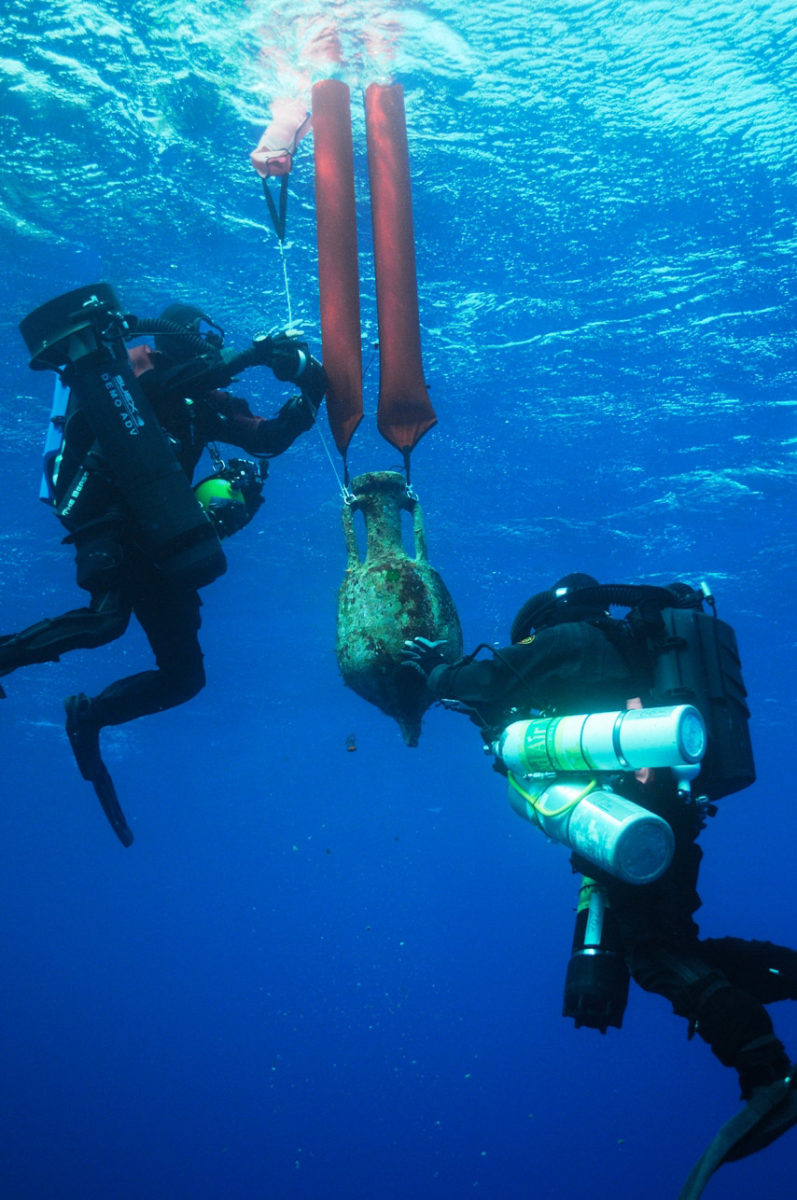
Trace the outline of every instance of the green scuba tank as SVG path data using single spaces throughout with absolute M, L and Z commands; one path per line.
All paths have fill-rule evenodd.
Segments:
M 222 540 L 237 532 L 249 523 L 263 503 L 262 492 L 268 469 L 265 459 L 260 463 L 234 458 L 227 463 L 219 461 L 214 473 L 198 482 L 193 488 L 194 494 Z

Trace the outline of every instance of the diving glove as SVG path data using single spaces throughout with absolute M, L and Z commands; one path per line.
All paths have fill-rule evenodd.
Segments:
M 254 338 L 253 346 L 259 362 L 271 367 L 276 378 L 283 382 L 295 382 L 299 384 L 306 400 L 315 415 L 322 401 L 329 382 L 323 367 L 310 353 L 307 343 L 298 338 L 283 332 Z
M 447 661 L 439 649 L 439 647 L 446 645 L 446 639 L 434 641 L 421 637 L 417 637 L 409 641 L 405 641 L 402 653 L 402 666 L 410 668 L 420 673 L 427 681 L 429 676 L 437 667 L 445 665 Z
M 257 337 L 254 342 L 260 361 L 272 369 L 277 379 L 284 382 L 295 382 L 299 380 L 310 360 L 309 349 L 305 342 L 284 332 Z
M 307 362 L 299 381 L 302 393 L 308 405 L 312 408 L 314 417 L 323 400 L 329 384 L 329 380 L 323 367 L 316 359 L 308 355 Z

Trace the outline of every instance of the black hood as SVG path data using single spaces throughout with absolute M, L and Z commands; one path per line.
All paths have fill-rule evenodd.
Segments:
M 535 594 L 524 604 L 514 618 L 511 628 L 511 641 L 515 643 L 527 638 L 533 631 L 563 623 L 581 621 L 606 615 L 606 607 L 594 592 L 601 587 L 595 578 L 585 573 L 576 572 L 567 575 L 558 580 L 552 588 Z
M 155 334 L 155 348 L 176 362 L 184 362 L 197 357 L 200 338 L 206 349 L 218 351 L 223 344 L 224 332 L 201 309 L 194 305 L 176 302 L 167 306 L 160 315 L 159 321 L 174 327 L 172 332 L 166 329 Z M 180 336 L 181 329 L 190 335 L 186 340 Z

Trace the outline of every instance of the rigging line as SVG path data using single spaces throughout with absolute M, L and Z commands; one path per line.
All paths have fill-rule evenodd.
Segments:
M 293 328 L 292 301 L 290 287 L 287 259 L 284 242 L 284 211 L 281 215 L 281 229 L 277 227 L 278 243 L 283 275 L 284 288 L 287 308 L 287 328 L 290 332 Z M 315 423 L 321 443 L 334 475 L 342 498 L 345 502 L 349 492 L 339 473 L 324 436 L 317 414 Z M 264 180 L 264 192 L 270 207 L 273 211 L 273 201 Z
M 349 495 L 349 491 L 342 480 L 328 446 L 324 435 L 322 431 L 320 421 L 316 418 L 315 425 L 317 429 L 320 440 L 330 465 L 335 476 L 342 499 L 345 501 Z
M 286 255 L 283 239 L 279 239 L 279 246 L 287 308 L 288 330 L 293 330 L 292 305 Z M 316 413 L 315 425 L 325 453 L 336 479 L 341 496 L 345 500 L 348 494 L 348 490 L 341 478 L 322 431 L 320 422 Z
M 349 493 L 347 488 L 341 478 L 322 431 L 320 421 L 316 412 L 315 426 L 323 448 L 337 482 L 341 497 L 345 500 Z M 282 264 L 288 316 L 288 330 L 292 330 L 293 326 L 292 313 L 292 308 L 286 257 L 284 249 L 284 243 L 280 240 L 279 245 Z

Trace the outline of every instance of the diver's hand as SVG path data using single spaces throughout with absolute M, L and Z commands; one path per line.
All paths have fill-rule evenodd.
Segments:
M 300 379 L 310 359 L 308 344 L 284 331 L 256 338 L 254 343 L 261 362 L 271 367 L 277 379 L 284 382 L 294 382 Z
M 329 381 L 323 366 L 312 356 L 308 355 L 307 364 L 299 380 L 303 397 L 312 410 L 314 416 L 316 415 L 329 385 Z
M 419 672 L 426 680 L 435 668 L 446 664 L 446 659 L 438 648 L 447 644 L 445 639 L 434 641 L 421 637 L 417 637 L 409 641 L 405 641 L 402 653 L 402 667 L 407 667 Z
M 280 417 L 288 420 L 294 437 L 312 428 L 315 422 L 316 409 L 308 401 L 304 391 L 291 397 L 280 409 Z

